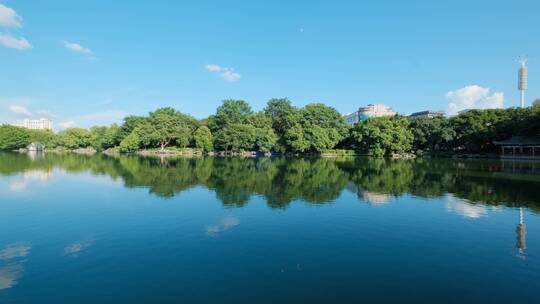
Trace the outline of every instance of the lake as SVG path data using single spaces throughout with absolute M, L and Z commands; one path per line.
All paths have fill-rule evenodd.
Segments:
M 393 303 L 397 302 L 462 303 L 531 303 L 540 301 L 540 163 L 522 161 L 433 159 L 397 160 L 362 158 L 144 158 L 132 156 L 33 154 L 1 153 L 0 161 L 0 303 Z

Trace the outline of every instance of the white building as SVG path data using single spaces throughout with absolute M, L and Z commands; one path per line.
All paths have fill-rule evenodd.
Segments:
M 383 104 L 370 104 L 365 107 L 360 107 L 358 112 L 360 116 L 373 117 L 380 117 L 393 116 L 397 114 L 398 113 L 394 111 L 389 107 Z
M 25 119 L 21 121 L 20 121 L 15 125 L 17 126 L 29 129 L 42 130 L 52 130 L 52 121 L 48 119 L 43 118 L 41 119 L 32 120 L 30 119 Z
M 366 119 L 372 117 L 382 117 L 393 116 L 397 114 L 393 109 L 383 104 L 369 104 L 364 107 L 360 107 L 358 111 L 345 115 L 344 118 L 351 126 L 358 122 Z

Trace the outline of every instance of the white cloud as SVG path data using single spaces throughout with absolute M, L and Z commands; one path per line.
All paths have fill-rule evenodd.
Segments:
M 503 108 L 504 104 L 504 94 L 501 92 L 496 92 L 490 95 L 490 88 L 484 88 L 477 85 L 470 85 L 447 93 L 445 97 L 449 100 L 447 113 L 450 115 L 454 115 L 463 110 L 470 109 L 484 109 Z
M 63 43 L 64 47 L 72 51 L 83 54 L 90 55 L 92 54 L 92 51 L 89 49 L 84 47 L 77 43 L 67 42 L 69 41 L 63 41 Z
M 225 81 L 232 82 L 238 81 L 241 77 L 241 75 L 240 74 L 235 72 L 232 70 L 227 70 L 220 75 Z
M 214 72 L 221 72 L 221 67 L 217 65 L 213 64 L 208 64 L 204 67 L 209 71 Z
M 12 48 L 20 50 L 23 50 L 28 49 L 32 47 L 30 43 L 24 38 L 17 38 L 7 34 L 4 34 L 0 33 L 0 44 L 4 45 L 5 47 Z
M 239 73 L 235 72 L 233 68 L 222 67 L 218 65 L 214 64 L 206 64 L 205 69 L 213 73 L 217 73 L 223 79 L 228 82 L 234 82 L 240 80 L 241 76 Z
M 9 110 L 13 113 L 18 115 L 27 116 L 32 116 L 32 114 L 26 107 L 18 105 L 11 105 L 10 107 L 9 105 Z
M 17 14 L 15 10 L 4 5 L 0 4 L 0 26 L 9 27 L 21 27 L 22 25 L 22 18 Z

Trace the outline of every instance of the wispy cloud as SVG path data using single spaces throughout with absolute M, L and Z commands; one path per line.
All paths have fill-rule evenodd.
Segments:
M 7 289 L 11 288 L 17 284 L 17 280 L 23 275 L 24 269 L 23 265 L 21 264 L 15 264 L 13 265 L 9 265 L 2 267 L 0 267 L 0 290 Z
M 90 247 L 93 242 L 93 240 L 89 239 L 87 240 L 82 240 L 69 245 L 64 248 L 64 255 L 75 256 L 84 251 L 89 247 Z
M 9 245 L 0 251 L 0 260 L 8 260 L 16 258 L 26 257 L 29 253 L 31 248 L 31 246 L 29 243 L 20 242 Z
M 207 226 L 206 231 L 208 235 L 214 236 L 220 233 L 231 229 L 239 225 L 240 224 L 240 220 L 238 218 L 234 217 L 226 217 L 222 219 L 216 224 Z
M 41 118 L 51 118 L 56 117 L 55 115 L 48 110 L 44 109 L 36 110 L 34 111 L 29 109 L 25 106 L 20 104 L 13 104 L 7 107 L 12 114 L 14 114 L 18 116 L 27 116 L 25 117 L 37 116 Z M 22 103 L 26 103 L 24 101 L 30 99 L 24 99 Z
M 77 43 L 65 41 L 62 41 L 64 47 L 74 52 L 75 52 L 87 55 L 92 55 L 93 53 L 91 50 Z
M 470 109 L 484 109 L 503 108 L 504 104 L 504 94 L 501 92 L 496 92 L 490 95 L 490 88 L 486 88 L 476 85 L 469 85 L 457 90 L 449 91 L 446 95 L 446 97 L 449 102 L 447 111 L 449 115 L 454 115 L 463 110 Z
M 233 68 L 223 67 L 220 66 L 215 64 L 206 64 L 205 69 L 213 73 L 215 73 L 219 75 L 222 79 L 228 82 L 234 82 L 240 80 L 241 76 L 239 73 L 235 72 Z
M 0 44 L 6 47 L 21 50 L 29 49 L 32 47 L 30 43 L 24 38 L 17 38 L 7 34 L 0 33 Z
M 15 10 L 6 6 L 2 4 L 0 4 L 0 26 L 9 27 L 21 27 L 22 25 L 22 18 L 17 14 Z
M 32 116 L 32 114 L 26 107 L 18 105 L 11 105 L 10 107 L 9 105 L 9 110 L 13 113 L 18 115 L 27 116 Z
M 0 251 L 0 259 L 3 263 L 7 263 L 7 265 L 0 268 L 0 290 L 7 289 L 11 288 L 17 284 L 17 280 L 23 275 L 24 269 L 23 264 L 25 261 L 25 257 L 30 253 L 31 247 L 30 243 L 19 242 L 7 246 Z

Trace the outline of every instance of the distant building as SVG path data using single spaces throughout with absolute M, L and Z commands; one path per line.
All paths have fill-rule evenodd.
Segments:
M 408 116 L 411 118 L 427 118 L 444 117 L 445 113 L 442 111 L 431 111 L 427 110 L 429 111 L 422 111 L 413 113 Z
M 17 126 L 29 129 L 40 130 L 52 130 L 52 122 L 51 120 L 42 118 L 42 119 L 33 120 L 29 119 L 25 119 L 21 121 L 20 121 L 15 125 Z
M 358 108 L 358 111 L 345 115 L 344 114 L 344 118 L 351 126 L 358 122 L 365 120 L 371 117 L 380 117 L 393 116 L 398 113 L 394 111 L 389 107 L 383 104 L 368 104 L 367 106 Z
M 353 125 L 359 121 L 360 120 L 359 118 L 358 111 L 352 113 L 344 115 L 343 117 L 347 122 L 348 124 Z
M 359 108 L 359 113 L 360 117 L 367 117 L 365 118 L 374 117 L 380 117 L 393 116 L 397 114 L 398 113 L 394 111 L 389 107 L 383 104 L 369 104 L 365 107 L 363 107 Z

